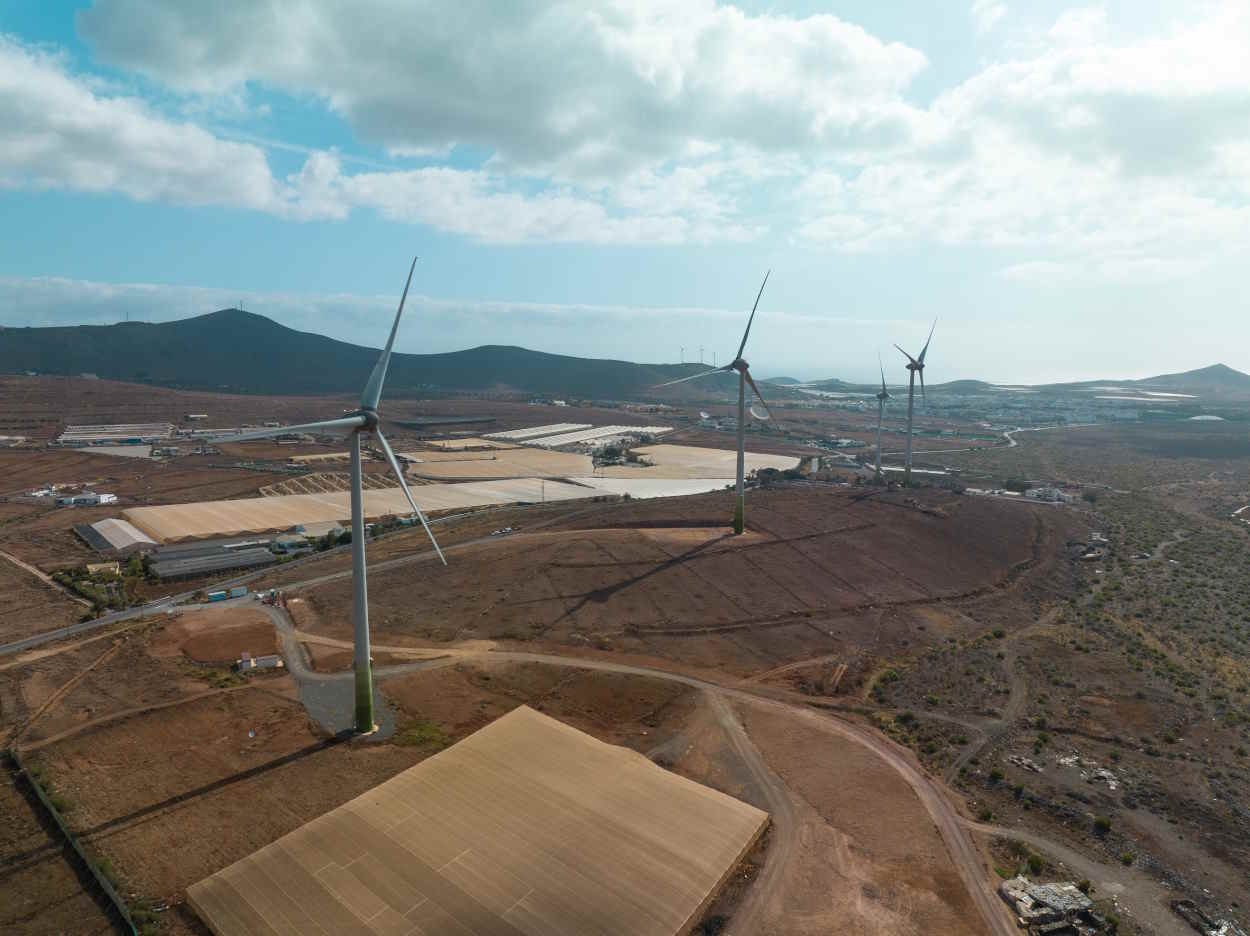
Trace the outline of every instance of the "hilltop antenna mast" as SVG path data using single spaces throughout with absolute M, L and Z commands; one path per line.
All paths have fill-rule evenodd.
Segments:
M 704 349 L 701 344 L 699 349 L 700 357 L 700 364 L 704 364 Z

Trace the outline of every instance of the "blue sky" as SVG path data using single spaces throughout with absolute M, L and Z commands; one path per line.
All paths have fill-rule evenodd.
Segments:
M 892 343 L 920 344 L 932 318 L 940 320 L 930 357 L 933 380 L 973 377 L 1017 381 L 1139 376 L 1221 362 L 1250 371 L 1250 321 L 1243 286 L 1250 213 L 1250 11 L 1244 2 L 1024 3 L 996 0 L 951 4 L 635 2 L 336 2 L 99 0 L 91 4 L 0 2 L 0 325 L 181 318 L 238 303 L 292 326 L 366 344 L 380 343 L 411 253 L 422 255 L 400 349 L 430 352 L 498 342 L 587 356 L 666 361 L 731 352 L 764 269 L 774 269 L 748 353 L 756 373 L 868 378 Z

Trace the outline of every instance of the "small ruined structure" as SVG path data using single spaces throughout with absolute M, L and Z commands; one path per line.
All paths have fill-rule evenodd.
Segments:
M 1072 882 L 1036 884 L 1021 876 L 1002 882 L 999 891 L 1001 897 L 1016 914 L 1021 927 L 1038 936 L 1059 936 L 1063 934 L 1096 933 L 1103 930 L 1105 921 L 1093 909 L 1092 901 Z

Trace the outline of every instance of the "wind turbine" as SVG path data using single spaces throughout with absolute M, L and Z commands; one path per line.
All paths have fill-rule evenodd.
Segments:
M 882 362 L 879 354 L 879 367 L 881 374 L 881 391 L 875 395 L 879 402 L 878 424 L 876 438 L 876 462 L 875 467 L 876 477 L 879 481 L 882 477 L 881 460 L 882 456 L 881 437 L 882 433 L 883 417 L 885 402 L 891 397 L 886 387 Z
M 725 366 L 717 367 L 658 385 L 656 389 L 719 373 L 735 371 L 739 374 L 737 431 L 736 502 L 733 524 L 734 535 L 742 535 L 744 528 L 744 430 L 746 413 L 745 390 L 747 382 L 771 418 L 772 412 L 749 373 L 749 365 L 742 357 L 758 305 L 771 271 L 767 271 L 758 293 L 739 347 L 733 361 Z
M 904 484 L 909 486 L 910 480 L 912 457 L 913 429 L 914 394 L 916 375 L 920 376 L 922 399 L 925 395 L 923 372 L 925 365 L 924 360 L 936 326 L 936 318 L 927 339 L 918 357 L 914 358 L 895 343 L 895 346 L 908 360 L 906 367 L 909 372 L 909 387 L 906 450 Z
M 446 565 L 446 560 L 424 516 L 412 496 L 399 463 L 378 425 L 378 407 L 397 332 L 417 258 L 414 257 L 388 340 L 361 394 L 359 409 L 342 417 L 313 423 L 271 428 L 219 438 L 214 442 L 237 442 L 276 436 L 295 432 L 350 433 L 350 482 L 354 647 L 355 691 L 355 727 L 358 732 L 367 733 L 373 730 L 373 694 L 368 616 L 360 435 L 370 433 L 374 435 L 386 457 L 413 512 L 420 520 L 440 560 Z

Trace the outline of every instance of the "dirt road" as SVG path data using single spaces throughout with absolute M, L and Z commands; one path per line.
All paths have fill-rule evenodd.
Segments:
M 71 600 L 89 609 L 92 607 L 91 603 L 54 580 L 36 567 L 23 561 L 7 552 L 0 550 L 0 557 L 31 574 L 50 587 L 61 593 Z
M 797 841 L 797 822 L 795 806 L 790 792 L 783 782 L 770 770 L 749 738 L 722 693 L 711 690 L 708 694 L 711 707 L 733 750 L 749 771 L 763 793 L 773 826 L 770 850 L 761 872 L 732 917 L 730 932 L 738 934 L 757 933 L 770 901 L 776 894 L 794 857 Z
M 745 704 L 774 708 L 830 734 L 862 744 L 898 773 L 913 790 L 932 819 L 947 848 L 957 872 L 981 912 L 988 931 L 999 936 L 1013 936 L 1016 930 L 1012 919 L 996 896 L 987 875 L 985 864 L 962 825 L 963 820 L 938 785 L 920 768 L 908 751 L 869 730 L 805 706 L 769 698 L 745 688 L 721 685 L 682 673 L 602 659 L 520 651 L 438 649 L 440 657 L 374 668 L 375 679 L 382 681 L 388 677 L 452 665 L 461 660 L 485 659 L 538 664 L 639 676 L 673 682 L 710 692 L 717 716 L 736 752 L 747 764 L 769 798 L 769 809 L 778 825 L 771 856 L 753 892 L 744 905 L 751 921 L 757 919 L 781 876 L 793 847 L 793 835 L 786 836 L 786 825 L 793 829 L 794 814 L 787 789 L 765 765 L 726 703 L 727 698 Z M 310 669 L 295 629 L 284 609 L 265 607 L 278 630 L 289 670 L 297 682 L 325 683 L 350 681 L 352 672 L 318 673 Z M 750 927 L 734 928 L 738 932 L 751 932 Z M 402 652 L 413 652 L 413 648 L 393 648 Z
M 1192 930 L 1169 909 L 1169 903 L 1178 894 L 1142 871 L 1130 866 L 1101 864 L 1062 844 L 1025 830 L 989 825 L 962 818 L 964 827 L 980 834 L 1016 840 L 1029 844 L 1049 857 L 1066 865 L 1073 877 L 1086 879 L 1094 883 L 1096 895 L 1112 895 L 1122 904 L 1120 912 L 1137 923 L 1144 924 L 1157 934 L 1192 935 Z

